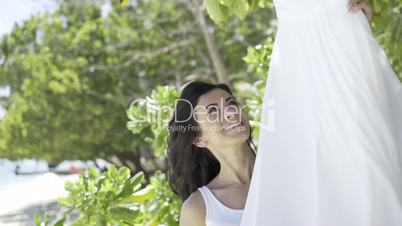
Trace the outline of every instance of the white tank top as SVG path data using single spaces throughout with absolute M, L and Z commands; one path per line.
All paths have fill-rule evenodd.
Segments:
M 210 190 L 207 186 L 203 186 L 197 189 L 202 193 L 206 208 L 206 226 L 239 226 L 240 224 L 243 212 L 243 209 L 233 209 L 226 206 L 217 199 Z

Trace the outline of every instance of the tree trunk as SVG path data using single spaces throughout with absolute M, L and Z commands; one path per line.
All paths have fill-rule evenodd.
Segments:
M 208 49 L 208 52 L 214 68 L 214 70 L 217 76 L 218 82 L 222 82 L 225 83 L 228 81 L 228 77 L 226 69 L 218 50 L 216 43 L 213 36 L 208 31 L 208 25 L 202 9 L 201 6 L 201 1 L 199 0 L 192 0 L 194 7 L 190 10 L 192 11 L 194 16 L 198 23 L 202 32 Z

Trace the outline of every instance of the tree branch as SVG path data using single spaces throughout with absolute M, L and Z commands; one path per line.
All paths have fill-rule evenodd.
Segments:
M 196 43 L 197 42 L 193 39 L 189 39 L 191 40 L 186 40 L 167 46 L 157 49 L 153 51 L 141 52 L 135 54 L 128 60 L 124 62 L 118 64 L 102 65 L 91 65 L 86 68 L 87 71 L 92 72 L 99 70 L 105 70 L 118 69 L 120 68 L 129 66 L 139 60 L 145 58 L 152 58 L 162 54 L 167 53 L 178 48 L 186 46 L 189 46 Z

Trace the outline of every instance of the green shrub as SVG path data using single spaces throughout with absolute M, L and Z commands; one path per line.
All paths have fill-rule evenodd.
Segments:
M 71 224 L 77 226 L 107 226 L 111 225 L 132 226 L 139 226 L 145 225 L 150 226 L 163 225 L 172 226 L 177 225 L 179 210 L 181 203 L 174 195 L 170 189 L 166 180 L 165 175 L 158 170 L 151 179 L 149 184 L 144 187 L 144 174 L 141 172 L 130 178 L 130 170 L 125 167 L 117 168 L 113 165 L 104 174 L 100 174 L 95 168 L 88 168 L 85 172 L 81 173 L 77 181 L 66 181 L 65 188 L 68 192 L 67 196 L 62 197 L 58 200 L 59 204 L 68 208 L 54 224 L 56 226 L 63 225 L 68 215 L 78 211 L 79 217 Z M 48 213 L 42 223 L 39 215 L 35 215 L 35 222 L 37 226 L 44 225 L 50 225 Z

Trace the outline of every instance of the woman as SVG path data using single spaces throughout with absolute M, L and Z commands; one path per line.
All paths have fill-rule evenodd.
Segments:
M 402 84 L 392 69 L 384 52 L 373 36 L 367 19 L 361 10 L 353 14 L 347 12 L 348 0 L 273 0 L 278 17 L 278 28 L 273 49 L 264 100 L 260 130 L 259 147 L 241 226 L 402 226 Z M 354 1 L 355 8 L 367 3 Z
M 180 225 L 187 226 L 232 226 L 239 225 L 246 199 L 255 159 L 250 127 L 246 113 L 233 95 L 229 87 L 224 84 L 210 84 L 196 81 L 188 84 L 182 92 L 169 125 L 168 152 L 169 164 L 168 179 L 173 189 L 184 201 L 180 216 Z

